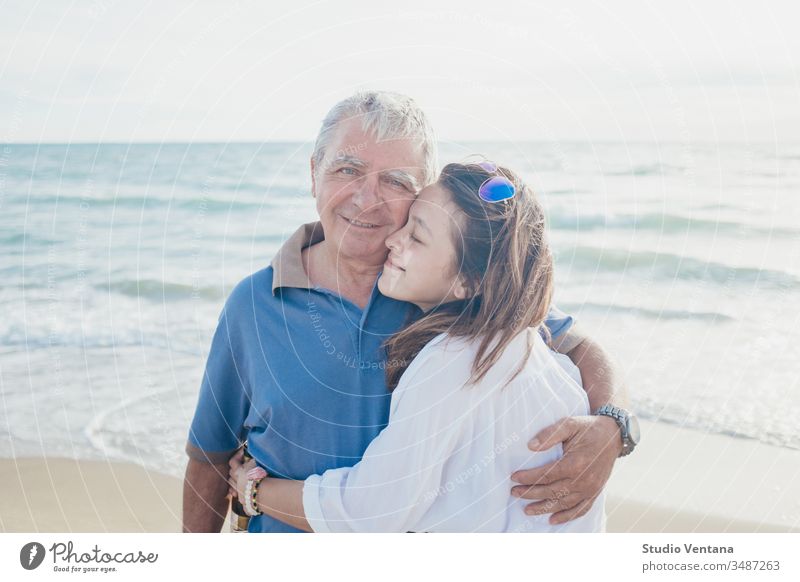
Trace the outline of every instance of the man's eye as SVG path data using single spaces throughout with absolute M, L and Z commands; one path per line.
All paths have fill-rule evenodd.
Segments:
M 400 180 L 396 179 L 389 178 L 385 181 L 393 188 L 398 189 L 408 190 L 406 183 L 405 183 Z
M 339 168 L 339 172 L 346 175 L 355 175 L 357 171 L 353 168 L 349 167 Z

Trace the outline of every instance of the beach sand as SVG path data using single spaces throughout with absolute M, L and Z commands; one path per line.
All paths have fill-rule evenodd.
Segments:
M 148 471 L 134 464 L 96 461 L 78 461 L 66 459 L 2 459 L 0 465 L 0 531 L 9 532 L 179 532 L 181 525 L 181 506 L 182 484 L 178 479 Z
M 763 444 L 753 440 L 703 432 L 655 422 L 642 422 L 642 440 L 633 455 L 618 460 L 608 486 L 608 531 L 621 532 L 800 532 L 800 451 Z
M 643 422 L 643 442 L 634 454 L 618 461 L 608 488 L 608 532 L 800 532 L 800 451 L 774 447 L 743 439 L 700 432 L 659 423 Z M 180 532 L 182 481 L 126 463 L 25 458 L 0 460 L 0 532 Z

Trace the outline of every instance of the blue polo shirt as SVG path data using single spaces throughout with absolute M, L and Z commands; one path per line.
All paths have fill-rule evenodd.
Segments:
M 382 346 L 386 339 L 422 312 L 416 306 L 381 295 L 375 283 L 367 306 L 363 310 L 333 291 L 311 285 L 302 266 L 301 250 L 324 238 L 319 222 L 304 225 L 283 245 L 270 266 L 247 277 L 234 288 L 224 306 L 211 345 L 186 448 L 190 457 L 206 462 L 223 463 L 247 440 L 250 453 L 271 476 L 302 480 L 311 475 L 358 463 L 367 447 L 388 422 L 390 398 L 385 381 L 386 354 Z M 300 531 L 266 515 L 250 519 L 250 532 L 293 532 Z M 561 337 L 572 324 L 572 318 L 552 309 L 546 322 L 554 338 Z M 571 333 L 564 341 L 578 342 Z

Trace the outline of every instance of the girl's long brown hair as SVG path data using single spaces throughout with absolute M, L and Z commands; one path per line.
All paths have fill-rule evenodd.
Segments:
M 548 312 L 553 290 L 553 260 L 545 235 L 545 219 L 543 209 L 531 189 L 509 170 L 501 167 L 496 171 L 514 182 L 516 195 L 505 202 L 487 203 L 477 195 L 482 182 L 495 175 L 476 164 L 460 164 L 452 163 L 443 168 L 437 183 L 451 194 L 454 201 L 463 213 L 462 228 L 454 233 L 457 255 L 454 270 L 463 275 L 470 291 L 468 299 L 441 304 L 391 337 L 386 344 L 389 365 L 386 372 L 388 390 L 394 390 L 407 366 L 428 342 L 441 333 L 480 342 L 472 370 L 471 383 L 479 382 L 499 358 L 512 339 L 526 328 L 540 328 Z M 527 357 L 521 361 L 514 376 L 520 372 Z M 526 355 L 530 354 L 532 346 L 529 339 Z

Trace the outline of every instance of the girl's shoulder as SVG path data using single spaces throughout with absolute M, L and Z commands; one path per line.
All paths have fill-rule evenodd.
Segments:
M 416 376 L 430 379 L 434 376 L 447 378 L 448 384 L 466 385 L 471 378 L 473 366 L 481 344 L 481 339 L 469 339 L 442 333 L 435 337 L 427 343 L 408 367 L 406 374 L 410 378 Z M 499 359 L 488 375 L 494 382 L 499 380 L 493 377 L 498 374 L 505 375 L 508 371 L 517 366 L 528 353 L 527 347 L 530 340 L 535 348 L 547 349 L 539 339 L 541 346 L 537 346 L 537 340 L 528 334 L 539 335 L 526 330 L 517 335 L 506 347 Z
M 462 420 L 471 408 L 469 398 L 469 391 L 463 390 L 470 377 L 472 360 L 467 354 L 465 345 L 448 341 L 447 334 L 442 334 L 428 342 L 408 366 L 400 378 L 398 385 L 392 393 L 390 408 L 390 422 L 419 415 L 434 416 L 449 426 L 458 419 Z
M 447 333 L 441 333 L 428 342 L 419 353 L 415 360 L 425 361 L 429 363 L 436 362 L 451 362 L 455 364 L 463 360 L 472 362 L 479 346 L 479 342 L 472 340 L 468 340 L 462 337 L 453 336 Z
M 475 343 L 443 333 L 435 337 L 426 344 L 408 366 L 401 379 L 398 389 L 405 388 L 415 384 L 425 384 L 429 386 L 446 386 L 455 388 L 466 383 L 469 379 L 477 347 Z
M 521 380 L 530 375 L 540 376 L 543 372 L 556 370 L 560 375 L 566 371 L 574 378 L 571 368 L 575 367 L 567 357 L 555 352 L 548 347 L 536 329 L 529 328 L 520 332 L 507 344 L 499 358 L 488 372 L 483 383 L 491 385 L 504 385 L 513 377 Z M 481 343 L 480 339 L 469 340 L 443 333 L 429 341 L 412 363 L 412 367 L 416 363 L 418 368 L 427 368 L 429 372 L 437 369 L 446 370 L 453 378 L 467 382 Z M 524 372 L 519 375 L 515 373 L 521 366 Z

